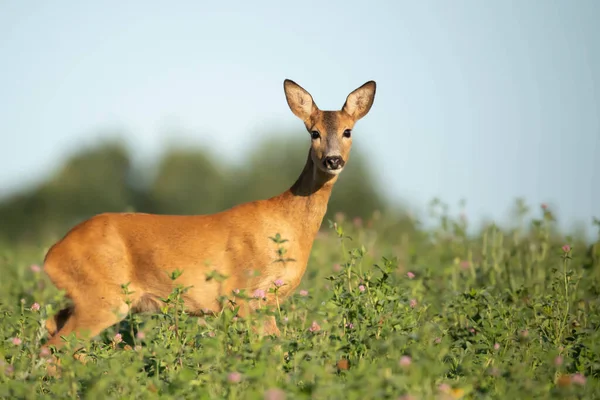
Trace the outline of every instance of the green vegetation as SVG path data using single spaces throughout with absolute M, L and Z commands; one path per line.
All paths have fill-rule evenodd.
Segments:
M 45 377 L 45 357 L 39 353 L 44 332 L 40 321 L 56 311 L 61 297 L 38 269 L 46 246 L 0 248 L 0 316 L 0 397 L 5 398 L 182 398 L 281 399 L 304 398 L 323 399 L 588 398 L 600 398 L 600 240 L 591 245 L 575 238 L 564 237 L 555 232 L 552 213 L 543 207 L 538 218 L 524 215 L 521 227 L 503 230 L 491 224 L 472 237 L 466 234 L 466 220 L 451 218 L 443 206 L 434 204 L 439 224 L 425 231 L 416 220 L 376 211 L 359 220 L 336 213 L 315 242 L 308 269 L 298 291 L 275 312 L 283 336 L 258 338 L 248 326 L 262 318 L 261 312 L 248 321 L 237 320 L 230 310 L 211 318 L 189 317 L 178 307 L 180 292 L 175 292 L 158 315 L 136 315 L 111 328 L 87 346 L 86 366 L 68 356 L 73 339 L 63 353 L 61 378 Z M 157 196 L 167 202 L 170 195 Z

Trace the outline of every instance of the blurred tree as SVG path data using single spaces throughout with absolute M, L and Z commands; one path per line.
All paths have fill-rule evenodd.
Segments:
M 150 187 L 148 195 L 151 199 L 151 211 L 156 213 L 187 214 L 196 214 L 213 213 L 223 209 L 231 176 L 228 165 L 217 164 L 206 151 L 199 149 L 173 149 L 166 154 L 159 163 L 157 175 Z
M 123 211 L 131 204 L 131 194 L 128 188 L 128 178 L 130 163 L 128 155 L 124 147 L 118 143 L 107 143 L 91 149 L 87 149 L 72 157 L 49 181 L 30 191 L 9 198 L 0 205 L 0 219 L 2 223 L 0 237 L 5 240 L 38 239 L 44 235 L 64 234 L 66 229 L 78 221 L 100 212 Z

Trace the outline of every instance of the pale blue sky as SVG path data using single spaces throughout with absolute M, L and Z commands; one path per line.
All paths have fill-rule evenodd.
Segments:
M 562 1 L 322 1 L 284 2 L 280 1 L 76 2 L 30 2 L 5 0 L 0 3 L 0 193 L 6 194 L 47 177 L 71 152 L 102 137 L 113 129 L 120 129 L 140 160 L 150 160 L 170 142 L 203 143 L 224 157 L 238 161 L 259 135 L 290 126 L 302 132 L 301 124 L 288 110 L 282 88 L 283 78 L 291 78 L 310 91 L 321 109 L 339 108 L 349 92 L 371 78 L 378 82 L 377 96 L 371 113 L 356 126 L 354 146 L 364 148 L 372 157 L 373 167 L 389 194 L 422 206 L 436 195 L 453 205 L 465 197 L 472 220 L 484 216 L 503 218 L 517 196 L 524 196 L 530 204 L 547 202 L 557 207 L 563 222 L 600 216 L 600 2 L 592 0 Z

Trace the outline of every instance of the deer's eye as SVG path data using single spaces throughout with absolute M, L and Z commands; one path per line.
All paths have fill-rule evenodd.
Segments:
M 343 136 L 347 138 L 350 138 L 351 136 L 351 131 L 350 129 L 346 129 L 343 133 Z
M 317 131 L 312 131 L 311 133 L 311 137 L 314 141 L 315 140 L 320 138 L 320 133 Z

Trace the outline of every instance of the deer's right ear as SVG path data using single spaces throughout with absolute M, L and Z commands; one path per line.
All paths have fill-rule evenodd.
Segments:
M 284 80 L 284 89 L 287 102 L 291 110 L 297 117 L 306 122 L 317 109 L 317 107 L 313 100 L 312 96 L 304 89 L 293 81 L 288 79 Z

